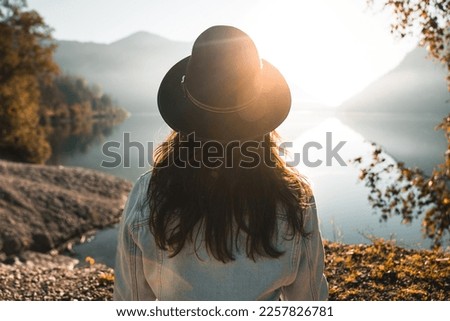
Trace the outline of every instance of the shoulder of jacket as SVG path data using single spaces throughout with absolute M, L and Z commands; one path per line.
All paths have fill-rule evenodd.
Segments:
M 135 185 L 133 189 L 135 189 L 135 193 L 137 193 L 140 200 L 143 201 L 146 199 L 149 184 L 151 177 L 151 171 L 148 171 L 143 174 L 139 176 L 139 177 L 135 183 Z
M 137 183 L 141 184 L 148 185 L 149 182 L 151 177 L 152 172 L 153 171 L 149 170 L 138 177 Z
M 124 212 L 125 221 L 127 225 L 132 226 L 144 220 L 148 219 L 149 213 L 148 209 L 147 194 L 148 188 L 151 176 L 151 171 L 147 171 L 147 172 L 141 175 L 136 181 L 128 197 L 127 205 Z

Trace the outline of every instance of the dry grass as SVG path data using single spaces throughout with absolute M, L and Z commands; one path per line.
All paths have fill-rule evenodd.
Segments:
M 329 282 L 330 294 L 329 300 L 450 300 L 450 253 L 420 250 L 410 250 L 399 247 L 388 241 L 376 240 L 370 245 L 345 245 L 337 243 L 325 242 L 326 260 L 326 274 Z
M 326 260 L 326 274 L 329 282 L 330 294 L 329 300 L 450 300 L 450 258 L 449 253 L 426 251 L 409 250 L 398 247 L 392 243 L 384 241 L 375 241 L 370 245 L 347 245 L 329 242 L 325 242 Z M 91 258 L 87 258 L 83 267 L 75 268 L 69 258 L 61 256 L 53 257 L 43 254 L 33 254 L 33 259 L 26 264 L 20 263 L 13 265 L 0 265 L 0 300 L 112 300 L 114 277 L 113 270 L 98 264 Z

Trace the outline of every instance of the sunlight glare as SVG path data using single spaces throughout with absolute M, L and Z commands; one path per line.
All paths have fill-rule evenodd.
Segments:
M 365 24 L 361 24 L 361 12 L 357 12 L 358 8 L 349 9 L 349 5 L 342 9 L 335 1 L 323 0 L 316 1 L 278 1 L 275 6 L 273 1 L 262 1 L 256 11 L 249 17 L 249 28 L 248 32 L 254 39 L 259 49 L 261 57 L 274 64 L 285 76 L 291 88 L 294 101 L 308 101 L 331 107 L 336 107 L 395 66 L 403 57 L 406 51 L 404 47 L 391 49 L 384 53 L 378 48 L 380 41 L 392 45 L 393 41 L 387 26 L 380 28 L 383 24 L 375 20 Z M 376 18 L 368 14 L 368 20 Z

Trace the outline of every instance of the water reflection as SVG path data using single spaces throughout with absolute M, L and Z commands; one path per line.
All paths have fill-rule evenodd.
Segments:
M 293 152 L 300 153 L 304 145 L 312 141 L 317 142 L 325 148 L 319 149 L 312 149 L 308 156 L 311 160 L 326 160 L 326 132 L 332 132 L 332 148 L 342 141 L 346 144 L 339 150 L 339 154 L 347 164 L 343 166 L 333 159 L 331 166 L 327 166 L 325 161 L 318 167 L 308 167 L 301 163 L 298 169 L 310 179 L 313 186 L 321 220 L 321 229 L 325 238 L 335 241 L 341 241 L 347 243 L 367 243 L 372 236 L 388 239 L 396 239 L 399 244 L 408 247 L 429 247 L 430 241 L 421 239 L 420 222 L 414 222 L 408 225 L 402 224 L 400 218 L 393 218 L 388 222 L 379 222 L 380 215 L 379 211 L 373 209 L 367 198 L 370 191 L 363 183 L 358 180 L 359 169 L 348 161 L 358 157 L 371 157 L 373 147 L 362 135 L 343 123 L 337 116 L 331 116 L 315 124 L 315 126 L 295 136 L 293 143 Z M 395 162 L 394 158 L 389 155 L 385 155 L 388 162 Z
M 47 164 L 53 165 L 64 164 L 68 158 L 74 157 L 77 154 L 86 154 L 89 150 L 91 148 L 100 144 L 108 137 L 112 134 L 116 126 L 121 123 L 122 120 L 113 118 L 99 119 L 91 118 L 89 117 L 80 122 L 61 122 L 54 124 L 48 129 L 50 132 L 48 139 L 52 149 L 52 154 Z
M 387 239 L 394 238 L 401 245 L 408 247 L 430 247 L 429 241 L 422 239 L 419 220 L 405 226 L 399 217 L 393 217 L 387 222 L 379 222 L 380 214 L 373 210 L 367 199 L 369 191 L 358 179 L 359 169 L 348 161 L 360 156 L 370 156 L 373 148 L 362 132 L 349 125 L 349 116 L 342 117 L 327 113 L 292 112 L 286 122 L 278 129 L 284 140 L 292 142 L 291 153 L 302 153 L 302 147 L 309 142 L 316 142 L 322 145 L 322 149 L 311 148 L 308 156 L 311 161 L 321 159 L 326 161 L 327 132 L 332 134 L 330 148 L 334 148 L 341 140 L 346 142 L 338 153 L 348 165 L 343 167 L 333 158 L 331 166 L 327 166 L 325 161 L 318 167 L 309 167 L 300 162 L 298 170 L 308 176 L 313 186 L 321 220 L 321 230 L 326 239 L 348 243 L 370 242 L 370 235 Z M 141 114 L 133 115 L 117 127 L 89 127 L 93 137 L 86 138 L 83 134 L 74 135 L 60 134 L 61 140 L 55 137 L 60 155 L 55 155 L 54 162 L 66 165 L 87 167 L 107 172 L 134 181 L 141 174 L 148 170 L 150 166 L 138 167 L 138 149 L 132 149 L 130 154 L 131 164 L 130 169 L 119 166 L 115 168 L 105 168 L 101 166 L 102 161 L 109 160 L 102 153 L 102 145 L 107 141 L 123 142 L 124 133 L 129 133 L 132 140 L 142 143 L 145 148 L 145 153 L 150 153 L 148 142 L 155 146 L 165 138 L 170 131 L 158 114 Z M 81 260 L 87 255 L 97 257 L 99 261 L 112 265 L 114 260 L 116 234 L 114 229 L 99 232 L 92 242 L 74 247 Z M 393 155 L 397 150 L 401 151 L 408 132 L 404 134 L 399 130 L 396 135 L 389 135 L 383 127 L 379 127 L 380 122 L 371 123 L 369 118 L 364 121 L 353 120 L 367 127 L 363 131 L 374 133 L 381 130 L 384 139 L 381 144 L 388 143 L 390 147 L 386 156 L 390 161 L 395 162 Z M 441 152 L 424 155 L 418 150 L 409 153 L 409 159 L 422 162 L 424 156 L 428 164 L 440 162 Z M 419 131 L 430 130 L 428 122 L 421 122 L 415 119 L 410 121 Z M 414 137 L 414 145 L 428 144 L 429 135 Z M 390 119 L 390 115 L 385 115 L 387 123 Z M 407 121 L 402 125 L 409 127 Z

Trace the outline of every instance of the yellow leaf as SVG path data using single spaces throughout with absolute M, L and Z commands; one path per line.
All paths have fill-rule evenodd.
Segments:
M 88 255 L 85 259 L 85 263 L 86 262 L 90 265 L 96 264 L 95 263 L 95 259 L 89 256 Z

